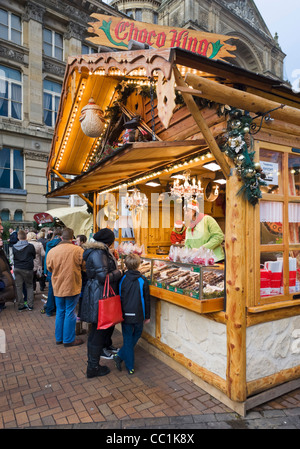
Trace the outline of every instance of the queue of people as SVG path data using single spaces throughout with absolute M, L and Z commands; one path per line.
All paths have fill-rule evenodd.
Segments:
M 34 282 L 38 282 L 41 274 L 48 283 L 48 297 L 42 312 L 49 316 L 55 315 L 55 343 L 67 348 L 81 345 L 85 342 L 76 336 L 76 320 L 89 323 L 90 327 L 87 343 L 87 378 L 109 375 L 110 369 L 101 363 L 101 359 L 113 359 L 117 369 L 121 371 L 123 361 L 129 374 L 134 374 L 134 348 L 142 333 L 143 325 L 150 321 L 150 297 L 148 281 L 137 271 L 141 261 L 138 255 L 131 255 L 125 260 L 126 272 L 118 268 L 114 250 L 114 232 L 107 228 L 102 229 L 95 234 L 90 242 L 83 236 L 78 236 L 75 243 L 72 229 L 55 230 L 49 241 L 44 234 L 38 236 L 34 233 L 27 233 L 21 230 L 17 234 L 17 242 L 12 246 L 13 270 L 3 250 L 3 243 L 1 239 L 3 228 L 0 219 L 0 307 L 9 301 L 17 301 L 19 311 L 27 310 L 32 311 L 34 306 Z M 97 329 L 98 315 L 98 301 L 102 298 L 105 280 L 108 275 L 113 290 L 120 293 L 124 321 L 122 323 L 123 345 L 121 349 L 113 346 L 112 338 L 114 326 L 107 329 Z M 24 292 L 27 296 L 27 305 L 24 300 Z M 41 292 L 44 284 L 40 282 Z

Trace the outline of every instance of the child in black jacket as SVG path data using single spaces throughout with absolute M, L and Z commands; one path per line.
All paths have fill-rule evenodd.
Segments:
M 134 374 L 134 348 L 142 333 L 143 325 L 150 322 L 150 298 L 149 285 L 147 280 L 138 270 L 141 261 L 139 256 L 135 254 L 129 254 L 125 260 L 125 264 L 128 270 L 122 278 L 119 285 L 119 291 L 121 299 L 122 308 L 124 321 L 122 323 L 123 346 L 114 357 L 115 364 L 118 370 L 121 371 L 121 363 L 124 361 L 129 374 Z

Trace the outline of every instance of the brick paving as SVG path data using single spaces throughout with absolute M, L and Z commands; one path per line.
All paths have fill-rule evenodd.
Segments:
M 113 361 L 107 360 L 103 361 L 111 368 L 110 374 L 105 377 L 86 379 L 86 344 L 76 347 L 66 348 L 62 345 L 56 345 L 54 337 L 55 317 L 48 317 L 39 313 L 42 306 L 41 294 L 35 294 L 34 311 L 18 312 L 17 307 L 10 303 L 0 315 L 0 328 L 6 332 L 6 352 L 0 355 L 0 429 L 31 428 L 100 428 L 104 429 L 155 428 L 258 428 L 262 427 L 279 428 L 300 428 L 300 389 L 254 409 L 247 414 L 246 418 L 242 418 L 216 399 L 140 347 L 136 348 L 136 359 L 135 374 L 130 377 L 124 369 L 121 373 L 115 369 Z M 122 343 L 122 335 L 116 330 L 113 337 L 114 344 L 118 346 Z M 87 335 L 80 336 L 86 341 Z

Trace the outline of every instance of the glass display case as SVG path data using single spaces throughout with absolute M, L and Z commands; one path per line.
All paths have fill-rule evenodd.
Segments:
M 201 266 L 176 262 L 148 257 L 141 257 L 142 261 L 139 270 L 148 280 L 150 285 L 162 289 L 179 294 L 188 296 L 195 299 L 202 300 L 218 298 L 223 298 L 224 294 L 225 282 L 224 269 L 219 266 Z

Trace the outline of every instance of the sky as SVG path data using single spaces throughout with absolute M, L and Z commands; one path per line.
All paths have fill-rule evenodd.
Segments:
M 279 38 L 279 44 L 282 50 L 286 55 L 284 66 L 284 79 L 288 80 L 294 85 L 300 78 L 300 0 L 255 0 L 255 3 L 271 33 L 274 36 L 277 31 Z

